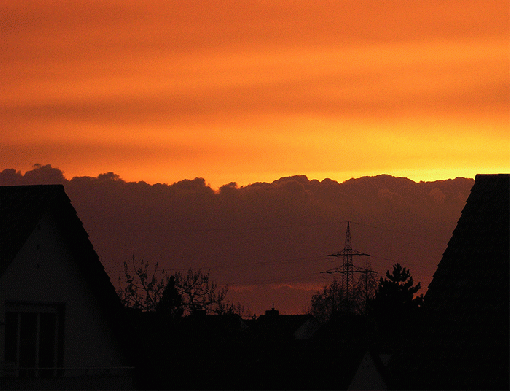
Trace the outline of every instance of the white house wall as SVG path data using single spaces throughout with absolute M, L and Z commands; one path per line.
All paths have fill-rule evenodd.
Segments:
M 23 301 L 35 303 L 65 303 L 64 338 L 64 367 L 107 367 L 120 365 L 120 357 L 112 345 L 111 332 L 100 311 L 98 304 L 85 283 L 52 217 L 45 215 L 0 280 L 0 324 L 5 324 L 5 301 Z M 0 327 L 0 360 L 5 362 L 4 349 L 4 327 Z

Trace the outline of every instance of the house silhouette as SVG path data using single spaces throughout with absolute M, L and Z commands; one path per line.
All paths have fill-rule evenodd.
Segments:
M 451 238 L 434 275 L 424 299 L 423 318 L 412 343 L 390 363 L 397 386 L 406 389 L 509 389 L 509 251 L 510 225 L 509 218 L 510 174 L 477 175 L 473 187 Z
M 123 308 L 113 286 L 90 242 L 87 234 L 62 185 L 0 187 L 0 389 L 16 388 L 59 389 L 131 388 L 132 384 L 123 347 L 121 335 Z

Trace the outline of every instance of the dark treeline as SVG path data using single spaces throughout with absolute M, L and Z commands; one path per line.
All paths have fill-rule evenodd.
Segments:
M 421 284 L 414 284 L 410 271 L 397 264 L 366 295 L 362 286 L 354 286 L 350 295 L 345 294 L 345 284 L 336 280 L 321 295 L 325 301 L 333 301 L 336 305 L 324 307 L 312 301 L 313 315 L 280 315 L 276 309 L 266 311 L 265 315 L 244 319 L 234 311 L 216 311 L 223 299 L 213 294 L 214 300 L 206 299 L 216 290 L 207 275 L 197 271 L 189 271 L 187 275 L 193 277 L 195 292 L 206 301 L 197 300 L 198 306 L 189 306 L 186 289 L 182 289 L 182 277 L 161 278 L 160 272 L 148 273 L 145 261 L 134 261 L 134 269 L 126 268 L 126 289 L 119 293 L 125 307 L 126 315 L 123 329 L 127 334 L 124 344 L 133 364 L 136 386 L 141 389 L 346 389 L 352 380 L 364 354 L 370 351 L 392 355 L 401 350 L 405 341 L 411 337 L 421 319 L 420 308 L 424 297 L 416 295 Z M 367 301 L 360 307 L 356 292 L 360 293 Z M 384 375 L 384 380 L 391 386 L 391 376 Z M 125 300 L 132 292 L 138 300 Z M 166 281 L 163 291 L 158 281 Z M 144 276 L 133 281 L 132 275 Z
M 0 172 L 0 185 L 17 185 L 59 183 L 63 184 L 114 284 L 123 270 L 123 263 L 134 255 L 160 265 L 167 270 L 186 270 L 190 268 L 207 270 L 218 283 L 230 285 L 232 300 L 242 302 L 252 312 L 260 314 L 274 304 L 286 313 L 303 312 L 316 288 L 330 282 L 319 273 L 336 265 L 326 255 L 341 250 L 345 236 L 345 221 L 352 221 L 353 247 L 371 254 L 372 267 L 381 275 L 396 261 L 407 265 L 426 288 L 446 246 L 474 181 L 463 177 L 452 180 L 417 183 L 406 178 L 397 178 L 386 175 L 353 179 L 341 183 L 328 179 L 320 181 L 301 176 L 282 178 L 271 183 L 256 183 L 241 187 L 231 182 L 214 191 L 201 177 L 172 184 L 148 184 L 144 182 L 126 182 L 113 173 L 100 174 L 96 177 L 75 177 L 67 180 L 62 171 L 49 165 L 39 166 L 23 174 L 11 168 Z

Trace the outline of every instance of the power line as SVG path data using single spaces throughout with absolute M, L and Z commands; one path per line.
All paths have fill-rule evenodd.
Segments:
M 345 286 L 349 292 L 353 279 L 353 273 L 367 273 L 365 269 L 354 266 L 352 262 L 352 256 L 369 256 L 369 254 L 361 253 L 351 249 L 350 224 L 354 224 L 390 232 L 398 232 L 408 236 L 411 232 L 405 232 L 396 230 L 388 229 L 358 221 L 345 220 L 341 222 L 347 223 L 346 244 L 343 251 L 329 255 L 345 258 L 342 267 L 333 268 L 321 273 L 341 273 L 345 282 Z M 327 256 L 320 256 L 311 256 L 279 259 L 263 260 L 225 265 L 225 264 L 198 268 L 215 272 L 219 271 L 240 269 L 244 268 L 249 269 L 270 267 L 277 268 L 282 268 L 289 265 L 307 262 L 323 262 L 327 261 Z M 258 227 L 253 227 L 246 229 L 249 230 L 267 229 L 268 227 L 277 228 L 291 228 L 297 226 L 318 226 L 331 225 L 331 222 L 319 222 L 321 223 L 302 224 L 298 223 L 281 225 L 266 225 Z M 108 274 L 117 276 L 124 271 L 122 264 L 109 264 L 104 266 L 109 272 Z M 268 279 L 257 279 L 258 283 L 282 282 L 283 280 L 290 281 L 282 276 Z M 308 279 L 311 273 L 307 271 L 291 278 L 292 281 Z M 219 231 L 224 232 L 228 231 L 233 228 L 214 228 L 198 230 L 200 232 Z M 176 271 L 183 272 L 189 270 L 189 268 L 163 268 L 167 271 Z M 375 255 L 373 258 L 393 262 L 400 262 L 393 259 Z M 243 284 L 247 283 L 243 280 Z
M 346 236 L 344 248 L 342 251 L 329 255 L 336 257 L 342 257 L 343 262 L 341 267 L 338 267 L 325 272 L 330 274 L 335 273 L 342 273 L 342 285 L 346 295 L 346 299 L 345 303 L 347 306 L 347 310 L 350 310 L 350 295 L 354 278 L 354 273 L 365 273 L 365 283 L 368 284 L 368 274 L 376 272 L 367 268 L 363 269 L 353 265 L 353 256 L 371 256 L 368 254 L 352 249 L 351 240 L 350 223 L 348 220 L 347 222 Z

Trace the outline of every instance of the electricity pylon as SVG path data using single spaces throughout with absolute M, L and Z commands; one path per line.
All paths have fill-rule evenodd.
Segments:
M 342 257 L 342 265 L 343 266 L 331 269 L 325 272 L 329 274 L 336 273 L 342 273 L 342 285 L 345 292 L 346 298 L 347 310 L 350 310 L 350 301 L 352 289 L 354 272 L 369 273 L 375 273 L 367 268 L 365 269 L 353 266 L 353 256 L 369 256 L 369 254 L 363 253 L 352 249 L 351 242 L 350 222 L 348 220 L 347 225 L 346 236 L 344 248 L 342 251 L 332 254 L 329 256 Z

